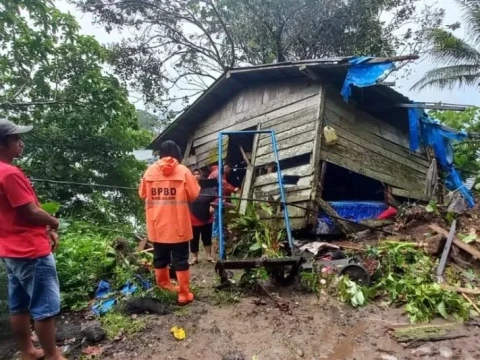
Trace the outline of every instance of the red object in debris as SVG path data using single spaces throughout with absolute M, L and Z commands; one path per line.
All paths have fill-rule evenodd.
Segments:
M 377 218 L 377 219 L 382 220 L 391 219 L 389 218 L 394 218 L 397 214 L 398 213 L 396 209 L 390 206 L 388 209 L 381 213 Z

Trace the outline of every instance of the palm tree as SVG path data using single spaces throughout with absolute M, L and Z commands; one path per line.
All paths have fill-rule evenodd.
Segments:
M 423 78 L 413 85 L 412 89 L 423 89 L 427 87 L 436 87 L 442 89 L 448 88 L 450 89 L 456 86 L 475 86 L 480 89 L 480 0 L 456 0 L 462 9 L 467 37 L 464 39 L 457 38 L 452 32 L 441 29 L 434 29 L 427 33 L 432 47 L 427 51 L 435 64 L 444 66 L 428 71 Z M 449 28 L 453 30 L 459 26 L 454 25 Z

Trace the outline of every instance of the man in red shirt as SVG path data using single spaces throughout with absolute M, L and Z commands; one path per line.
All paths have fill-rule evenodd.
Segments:
M 223 168 L 222 185 L 222 189 L 223 195 L 222 193 L 223 200 L 225 200 L 230 197 L 232 193 L 237 193 L 240 189 L 232 185 L 227 181 L 227 177 L 231 172 L 231 167 L 227 164 L 225 164 Z M 209 176 L 208 175 L 208 179 L 217 179 L 218 181 L 219 172 L 218 167 L 219 166 L 215 165 L 211 167 L 211 172 Z
M 29 181 L 20 169 L 12 165 L 14 159 L 21 157 L 24 145 L 19 135 L 32 130 L 32 126 L 19 126 L 5 119 L 0 119 L 0 258 L 6 266 L 8 278 L 8 300 L 11 317 L 11 327 L 16 337 L 23 360 L 37 359 L 56 360 L 64 359 L 57 349 L 55 339 L 55 317 L 60 311 L 60 296 L 59 283 L 52 251 L 58 246 L 58 237 L 56 233 L 59 224 L 58 220 L 41 209 L 37 198 Z M 35 321 L 35 330 L 43 349 L 36 349 L 31 341 L 30 318 Z

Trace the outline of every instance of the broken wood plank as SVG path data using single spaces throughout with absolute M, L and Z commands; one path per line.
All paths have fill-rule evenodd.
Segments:
M 148 241 L 148 238 L 146 237 L 141 237 L 137 235 L 134 235 L 137 240 L 139 240 L 139 243 L 137 247 L 137 252 L 140 251 L 144 250 L 145 247 Z
M 303 177 L 312 175 L 313 171 L 310 164 L 306 164 L 291 168 L 282 170 L 282 175 L 297 175 Z M 257 176 L 255 179 L 254 186 L 261 186 L 274 183 L 278 183 L 278 177 L 276 172 L 272 172 L 267 174 Z
M 241 200 L 239 210 L 240 214 L 245 214 L 247 209 L 248 204 L 248 200 L 244 200 L 251 197 L 252 191 L 252 185 L 254 180 L 255 168 L 253 164 L 255 160 L 259 141 L 259 135 L 258 133 L 254 135 L 252 151 L 251 160 L 249 163 L 244 179 L 244 185 L 242 188 L 241 196 L 243 200 Z M 261 130 L 261 124 L 257 124 L 257 130 Z
M 396 341 L 402 343 L 423 341 L 421 342 L 432 341 L 439 341 L 454 338 L 461 335 L 453 333 L 461 327 L 455 323 L 446 323 L 448 324 L 436 325 L 419 325 L 400 327 L 394 328 L 392 336 Z
M 342 219 L 334 209 L 327 202 L 320 198 L 317 198 L 316 201 L 321 209 L 324 211 L 337 226 L 339 230 L 343 232 L 345 234 L 350 234 L 356 232 L 356 228 L 346 221 L 343 221 Z
M 437 269 L 437 278 L 441 279 L 447 262 L 450 251 L 451 246 L 455 235 L 456 227 L 456 220 L 453 220 L 447 239 L 440 261 L 439 265 Z
M 453 244 L 471 255 L 476 259 L 480 259 L 480 251 L 469 245 L 465 243 L 456 237 L 454 237 Z M 447 231 L 436 224 L 430 224 L 429 228 L 438 233 L 443 235 L 448 236 L 448 232 Z
M 299 178 L 298 182 L 294 185 L 284 185 L 285 192 L 289 192 L 304 188 L 309 189 L 311 188 L 312 184 L 313 175 L 309 175 L 304 177 Z M 254 191 L 257 192 L 268 192 L 275 191 L 280 188 L 279 187 L 278 181 L 273 183 L 263 185 L 259 185 L 255 184 L 254 187 Z
M 431 197 L 422 193 L 414 193 L 411 191 L 394 187 L 391 187 L 391 191 L 392 195 L 406 198 L 422 200 L 429 200 Z
M 445 290 L 460 293 L 467 294 L 471 295 L 480 296 L 480 289 L 471 289 L 459 287 L 452 286 L 445 284 L 440 284 L 441 288 Z

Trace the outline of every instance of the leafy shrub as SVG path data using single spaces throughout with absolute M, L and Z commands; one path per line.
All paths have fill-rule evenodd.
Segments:
M 337 290 L 341 300 L 349 303 L 354 307 L 365 305 L 368 300 L 378 296 L 387 297 L 391 303 L 404 304 L 411 323 L 431 321 L 435 316 L 447 317 L 452 316 L 459 320 L 467 320 L 470 312 L 470 304 L 463 299 L 459 294 L 442 289 L 436 282 L 434 274 L 435 264 L 431 257 L 418 249 L 412 243 L 394 242 L 385 242 L 378 248 L 369 250 L 369 256 L 375 256 L 380 260 L 383 276 L 372 288 L 360 287 L 347 278 L 340 279 Z
M 245 214 L 240 214 L 236 211 L 231 212 L 232 219 L 228 222 L 229 224 L 228 228 L 233 242 L 234 243 L 232 253 L 242 253 L 253 256 L 279 257 L 281 252 L 282 244 L 285 238 L 284 230 L 280 230 L 276 227 L 273 208 L 269 205 L 265 203 L 259 203 L 258 208 L 254 203 L 249 203 Z M 261 218 L 261 212 L 268 216 L 266 218 Z
M 108 278 L 114 272 L 116 264 L 116 253 L 112 246 L 113 239 L 108 237 L 89 232 L 75 231 L 70 231 L 61 235 L 61 241 L 60 246 L 56 254 L 57 269 L 61 286 L 62 306 L 74 310 L 78 310 L 86 307 L 87 303 L 91 298 L 100 280 Z

